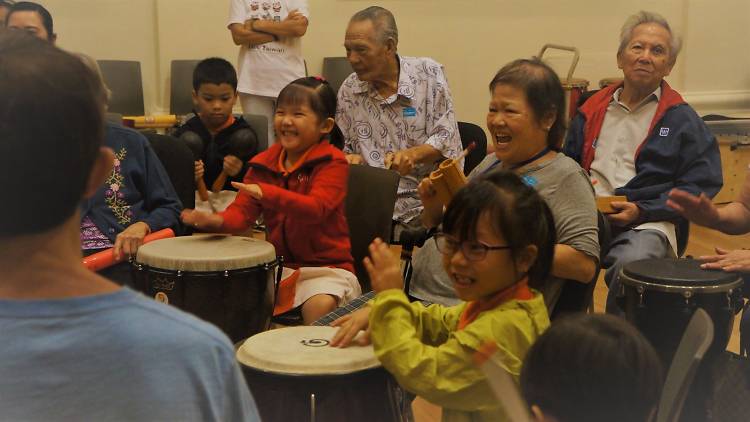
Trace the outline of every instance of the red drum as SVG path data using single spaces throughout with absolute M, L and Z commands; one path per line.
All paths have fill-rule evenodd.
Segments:
M 373 421 L 382 422 L 403 420 L 403 401 L 401 391 L 388 372 L 384 370 L 375 356 L 372 347 L 353 345 L 344 349 L 330 347 L 329 342 L 338 328 L 326 326 L 300 326 L 270 330 L 249 338 L 238 348 L 237 357 L 260 412 L 261 419 L 267 422 L 280 421 Z
M 274 301 L 274 275 L 278 262 L 273 245 L 262 240 L 247 237 L 216 235 L 195 235 L 158 240 L 144 245 L 139 248 L 135 262 L 135 283 L 136 289 L 155 299 L 178 307 L 218 326 L 235 342 L 267 329 Z

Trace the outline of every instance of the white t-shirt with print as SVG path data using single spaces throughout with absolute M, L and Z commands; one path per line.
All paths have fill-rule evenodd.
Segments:
M 277 98 L 279 91 L 290 82 L 305 75 L 305 67 L 302 54 L 300 37 L 283 37 L 279 40 L 251 47 L 241 46 L 238 59 L 238 92 Z M 236 23 L 241 24 L 250 19 L 256 19 L 282 21 L 288 16 L 289 12 L 296 9 L 309 19 L 308 0 L 231 0 L 228 25 Z

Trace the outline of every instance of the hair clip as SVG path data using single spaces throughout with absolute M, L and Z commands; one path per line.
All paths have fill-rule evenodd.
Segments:
M 317 76 L 312 76 L 312 77 L 320 82 L 324 83 L 328 83 L 328 82 L 324 77 L 316 75 Z

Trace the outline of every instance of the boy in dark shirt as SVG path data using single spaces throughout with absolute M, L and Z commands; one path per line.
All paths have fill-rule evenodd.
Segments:
M 203 147 L 201 157 L 196 157 L 195 170 L 196 181 L 202 177 L 207 187 L 215 191 L 224 190 L 237 190 L 230 185 L 232 181 L 241 182 L 247 170 L 247 161 L 258 152 L 257 135 L 241 116 L 237 118 L 231 113 L 237 99 L 237 78 L 235 70 L 229 62 L 220 58 L 208 58 L 198 63 L 193 74 L 193 98 L 196 114 L 176 131 L 175 136 L 187 142 L 202 142 Z M 237 151 L 233 146 L 242 145 L 242 151 Z

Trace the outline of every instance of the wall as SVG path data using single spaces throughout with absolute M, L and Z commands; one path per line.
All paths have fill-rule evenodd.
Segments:
M 552 43 L 577 46 L 582 55 L 574 76 L 588 79 L 594 88 L 600 78 L 620 75 L 615 60 L 619 28 L 627 16 L 641 9 L 656 11 L 664 15 L 685 40 L 683 52 L 668 80 L 702 113 L 750 111 L 750 27 L 746 22 L 750 12 L 748 0 L 634 0 L 626 2 L 575 0 L 553 2 L 538 0 L 401 0 L 381 1 L 342 0 L 310 0 L 311 24 L 302 43 L 310 74 L 320 73 L 323 57 L 344 55 L 343 40 L 347 20 L 354 12 L 372 4 L 378 4 L 393 11 L 400 26 L 400 54 L 430 56 L 444 64 L 453 93 L 458 119 L 483 124 L 488 99 L 487 84 L 497 69 L 510 60 L 537 54 L 543 44 Z M 59 44 L 64 48 L 85 52 L 97 58 L 140 60 L 143 67 L 146 112 L 161 113 L 168 110 L 169 64 L 172 59 L 200 58 L 219 55 L 235 63 L 237 51 L 226 28 L 228 0 L 45 0 L 56 21 Z M 553 52 L 544 55 L 559 72 L 566 73 L 570 54 Z

